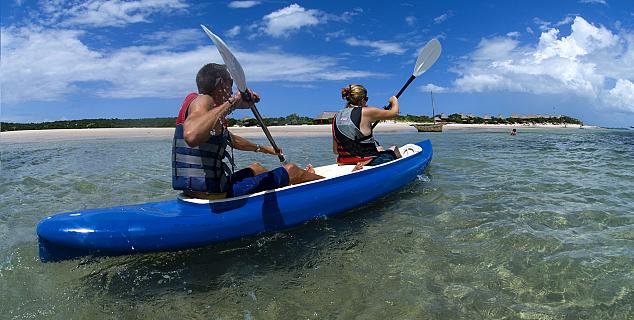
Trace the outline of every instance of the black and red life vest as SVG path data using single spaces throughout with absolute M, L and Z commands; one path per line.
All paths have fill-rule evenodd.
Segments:
M 337 143 L 337 163 L 342 164 L 354 164 L 372 159 L 379 154 L 377 147 L 378 143 L 373 137 L 372 133 L 366 136 L 360 131 L 360 126 L 362 111 L 362 107 L 353 107 L 351 108 L 346 108 L 338 112 L 333 119 L 332 128 L 333 138 Z

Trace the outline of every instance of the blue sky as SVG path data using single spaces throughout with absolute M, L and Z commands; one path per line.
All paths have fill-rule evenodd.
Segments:
M 370 105 L 381 106 L 398 90 L 411 74 L 418 51 L 430 38 L 437 37 L 443 45 L 443 53 L 435 66 L 419 77 L 401 97 L 401 113 L 406 114 L 430 114 L 429 89 L 435 89 L 438 112 L 483 114 L 569 114 L 592 124 L 614 127 L 634 126 L 634 1 L 590 0 L 564 1 L 232 1 L 143 0 L 129 1 L 48 1 L 8 0 L 1 3 L 1 116 L 3 121 L 23 122 L 89 118 L 130 118 L 175 116 L 184 96 L 195 89 L 195 73 L 206 62 L 222 62 L 216 50 L 198 25 L 204 24 L 226 41 L 242 64 L 250 87 L 261 94 L 260 112 L 266 116 L 279 116 L 291 113 L 314 116 L 323 111 L 335 111 L 343 106 L 339 89 L 350 83 L 362 83 L 369 89 Z

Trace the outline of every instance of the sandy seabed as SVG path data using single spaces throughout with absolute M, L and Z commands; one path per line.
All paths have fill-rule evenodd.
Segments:
M 27 142 L 61 140 L 73 140 L 103 138 L 171 138 L 174 132 L 174 128 L 98 128 L 94 129 L 62 129 L 40 130 L 30 130 L 3 132 L 0 135 L 0 141 L 13 143 L 18 142 Z M 274 126 L 268 128 L 273 136 L 297 137 L 318 136 L 331 136 L 331 125 L 289 125 L 287 126 Z M 496 125 L 474 124 L 447 124 L 442 128 L 446 130 L 459 129 L 508 129 L 545 128 L 549 129 L 562 128 L 579 128 L 579 125 L 570 125 L 566 126 L 560 125 Z M 399 133 L 416 132 L 415 128 L 408 123 L 382 123 L 374 129 L 374 133 Z M 248 138 L 265 137 L 261 127 L 230 127 L 229 130 L 234 134 Z M 592 126 L 584 126 L 584 128 L 597 128 Z

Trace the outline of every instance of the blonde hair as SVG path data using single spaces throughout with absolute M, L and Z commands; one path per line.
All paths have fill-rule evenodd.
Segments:
M 351 84 L 341 89 L 342 98 L 347 101 L 346 107 L 360 106 L 362 101 L 365 100 L 367 101 L 367 92 L 366 88 L 361 85 L 357 84 Z

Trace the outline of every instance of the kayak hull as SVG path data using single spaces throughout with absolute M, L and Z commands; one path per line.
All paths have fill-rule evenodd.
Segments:
M 426 140 L 416 144 L 422 150 L 411 155 L 376 167 L 371 167 L 355 172 L 298 185 L 272 190 L 249 196 L 212 201 L 200 200 L 194 202 L 180 198 L 175 200 L 79 211 L 60 214 L 43 219 L 36 228 L 40 244 L 40 258 L 44 261 L 56 260 L 93 252 L 104 254 L 123 254 L 136 252 L 159 251 L 196 247 L 262 233 L 281 230 L 321 217 L 337 214 L 363 205 L 377 198 L 402 187 L 415 179 L 427 167 L 432 157 L 431 141 Z

